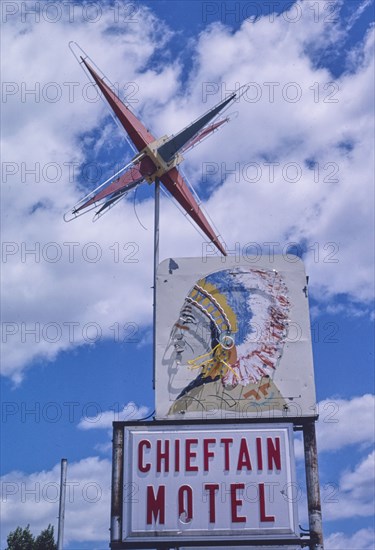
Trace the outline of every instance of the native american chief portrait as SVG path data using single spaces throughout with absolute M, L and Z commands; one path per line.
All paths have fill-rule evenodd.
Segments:
M 224 263 L 219 257 L 206 260 L 185 258 L 165 260 L 159 267 L 158 282 L 156 368 L 156 418 L 176 419 L 183 418 L 276 417 L 312 415 L 315 396 L 306 278 L 303 263 L 298 257 L 293 263 L 276 256 L 272 261 L 266 258 L 254 265 L 236 262 L 234 258 L 227 258 Z
M 287 287 L 281 275 L 275 270 L 255 269 L 236 267 L 214 272 L 196 282 L 186 297 L 171 332 L 164 358 L 169 365 L 170 390 L 174 401 L 168 413 L 174 414 L 200 410 L 208 404 L 214 408 L 240 411 L 249 406 L 262 408 L 267 402 L 280 409 L 285 406 L 285 402 L 273 380 L 275 372 L 281 359 L 288 330 L 288 317 L 290 306 Z M 184 381 L 193 376 L 191 380 L 184 385 Z

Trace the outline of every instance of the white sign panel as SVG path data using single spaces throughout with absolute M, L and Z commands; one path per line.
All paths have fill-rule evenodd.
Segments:
M 239 261 L 236 257 L 212 258 L 169 259 L 159 265 L 157 280 L 156 343 L 156 418 L 161 419 L 247 418 L 284 418 L 315 416 L 315 393 L 306 277 L 302 261 L 293 255 L 277 256 L 263 256 L 255 262 Z
M 297 536 L 298 523 L 296 514 L 297 486 L 295 482 L 292 433 L 291 425 L 271 424 L 253 426 L 228 424 L 224 427 L 217 424 L 188 426 L 168 425 L 159 426 L 125 426 L 124 460 L 123 541 L 149 541 L 154 538 L 169 540 L 179 536 L 186 540 L 193 539 L 199 541 L 230 538 L 239 540 L 282 539 L 294 540 Z

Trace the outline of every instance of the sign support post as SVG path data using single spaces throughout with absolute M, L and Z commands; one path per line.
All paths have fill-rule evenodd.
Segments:
M 155 389 L 156 361 L 156 297 L 157 275 L 157 271 L 159 263 L 159 225 L 160 203 L 160 183 L 159 178 L 155 178 L 154 199 L 154 254 L 153 277 L 153 389 Z
M 57 549 L 62 550 L 63 548 L 64 527 L 65 515 L 65 509 L 66 489 L 67 467 L 67 459 L 63 458 L 61 461 L 61 469 L 60 492 L 59 508 L 58 527 L 58 532 Z
M 124 441 L 124 430 L 115 423 L 113 423 L 113 433 L 112 468 L 112 481 L 111 504 L 111 522 L 110 535 L 111 543 L 120 543 L 122 538 L 122 510 L 123 488 L 123 463 Z
M 315 420 L 310 420 L 303 425 L 303 431 L 306 478 L 309 522 L 310 540 L 309 550 L 323 550 L 323 540 L 322 519 L 319 480 L 318 463 L 318 457 L 316 439 Z

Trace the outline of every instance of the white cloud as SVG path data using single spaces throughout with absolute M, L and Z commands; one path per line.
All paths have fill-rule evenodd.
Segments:
M 373 224 L 372 204 L 373 126 L 372 120 L 373 104 L 371 96 L 373 64 L 373 31 L 369 32 L 357 55 L 355 73 L 345 74 L 335 80 L 328 70 L 313 68 L 306 44 L 312 37 L 320 46 L 323 30 L 308 18 L 306 6 L 302 25 L 296 24 L 292 29 L 280 16 L 272 25 L 261 19 L 254 24 L 246 23 L 233 35 L 217 26 L 205 32 L 198 45 L 200 66 L 195 81 L 197 90 L 204 79 L 213 82 L 222 80 L 229 89 L 237 82 L 255 81 L 258 90 L 259 102 L 244 101 L 239 105 L 240 117 L 225 129 L 225 150 L 214 151 L 209 142 L 196 150 L 197 167 L 208 161 L 217 162 L 217 179 L 223 174 L 225 182 L 210 199 L 209 207 L 229 243 L 255 241 L 262 244 L 268 240 L 284 243 L 306 239 L 310 250 L 307 260 L 312 292 L 319 298 L 337 293 L 348 293 L 363 301 L 373 297 L 371 281 L 373 269 L 368 240 Z M 287 93 L 293 89 L 292 82 L 302 96 L 295 104 L 287 100 Z M 293 174 L 285 168 L 294 162 L 300 179 L 293 183 Z M 277 162 L 272 184 L 266 161 Z M 275 98 L 270 104 L 269 88 L 273 81 Z M 306 160 L 317 162 L 314 170 L 308 170 Z M 237 161 L 241 168 L 232 176 L 224 170 L 235 170 Z M 343 145 L 349 142 L 355 147 L 349 153 Z M 249 161 L 255 163 L 256 168 L 249 168 Z M 211 63 L 215 51 L 217 63 Z M 299 33 L 302 29 L 306 32 L 303 38 Z M 355 260 L 356 270 L 351 269 Z
M 354 472 L 345 472 L 341 480 L 341 486 L 344 491 L 353 491 L 358 498 L 362 497 L 364 493 L 368 495 L 369 493 L 369 486 L 373 485 L 370 481 L 374 479 L 375 471 L 375 452 L 373 452 L 364 460 Z
M 150 414 L 150 408 L 143 406 L 137 406 L 134 402 L 130 402 L 125 405 L 121 411 L 111 410 L 102 412 L 98 415 L 93 417 L 88 417 L 82 418 L 77 427 L 84 430 L 97 429 L 112 429 L 112 421 L 127 421 L 143 419 Z
M 375 397 L 371 394 L 364 394 L 366 395 L 345 399 L 333 398 L 324 400 L 318 403 L 317 410 L 319 414 L 319 418 L 316 424 L 317 438 L 317 444 L 319 453 L 337 451 L 345 447 L 352 445 L 359 445 L 365 447 L 371 446 L 374 442 L 375 438 L 375 422 L 374 418 L 375 406 Z M 295 441 L 295 453 L 297 458 L 303 459 L 303 449 L 302 438 L 298 437 Z
M 361 462 L 356 467 L 353 471 L 347 471 L 341 474 L 337 493 L 322 501 L 322 512 L 326 521 L 330 521 L 338 519 L 361 517 L 373 517 L 375 506 L 374 494 L 375 472 L 375 451 L 370 454 Z
M 17 17 L 10 18 L 3 28 L 3 39 L 11 45 L 3 64 L 3 73 L 8 92 L 4 106 L 2 202 L 3 214 L 3 295 L 8 297 L 3 304 L 2 373 L 17 382 L 21 382 L 25 365 L 42 359 L 53 360 L 60 351 L 106 338 L 117 337 L 126 337 L 129 324 L 138 325 L 149 321 L 151 310 L 151 264 L 144 259 L 151 256 L 152 236 L 150 231 L 140 233 L 131 202 L 122 204 L 114 215 L 96 224 L 82 218 L 75 223 L 65 224 L 62 218 L 63 213 L 76 202 L 82 193 L 77 187 L 77 166 L 85 162 L 83 142 L 78 139 L 79 134 L 97 127 L 106 111 L 104 105 L 88 101 L 87 80 L 67 47 L 69 40 L 78 40 L 121 88 L 128 82 L 134 82 L 136 107 L 141 107 L 142 101 L 149 92 L 151 78 L 158 86 L 160 100 L 166 101 L 174 92 L 178 71 L 177 64 L 158 71 L 142 71 L 149 58 L 171 35 L 170 31 L 147 10 L 140 7 L 131 23 L 121 26 L 121 34 L 114 24 L 114 11 L 103 5 L 102 16 L 96 24 L 89 24 L 78 17 L 73 23 L 63 19 L 52 25 L 42 17 L 39 23 L 25 24 Z M 147 227 L 152 227 L 152 204 L 147 200 L 142 206 L 142 219 Z M 99 143 L 110 146 L 109 125 L 102 128 Z M 48 100 L 54 89 L 52 82 L 61 93 L 61 99 L 55 103 Z M 44 47 L 49 35 L 53 29 L 54 39 L 48 48 Z M 150 32 L 144 35 L 142 26 L 146 24 Z M 110 129 L 119 138 L 116 126 Z M 16 170 L 14 178 L 6 170 Z M 36 95 L 25 93 L 36 88 Z M 36 174 L 25 173 L 36 168 Z M 20 33 L 27 26 L 28 32 Z
M 336 80 L 326 69 L 314 67 L 311 57 L 321 47 L 340 44 L 346 31 L 337 24 L 330 25 L 321 18 L 314 22 L 314 10 L 304 1 L 299 20 L 292 24 L 284 17 L 261 17 L 255 22 L 245 21 L 235 33 L 218 24 L 206 28 L 192 44 L 193 71 L 181 87 L 179 63 L 160 59 L 157 70 L 146 65 L 157 48 L 166 45 L 172 33 L 147 10 L 140 8 L 134 21 L 116 27 L 113 10 L 103 4 L 102 16 L 94 25 L 78 19 L 71 23 L 63 19 L 52 25 L 42 18 L 38 24 L 23 24 L 18 15 L 3 26 L 3 38 L 10 46 L 3 64 L 4 81 L 16 84 L 15 93 L 7 97 L 2 149 L 7 168 L 19 171 L 3 180 L 3 239 L 8 247 L 3 272 L 3 316 L 8 332 L 3 352 L 3 374 L 20 383 L 26 366 L 43 359 L 53 360 L 59 352 L 90 343 L 99 333 L 102 338 L 113 338 L 114 326 L 129 323 L 144 325 L 151 321 L 152 199 L 140 203 L 138 212 L 148 231 L 140 230 L 130 201 L 122 203 L 95 225 L 84 217 L 65 225 L 61 214 L 81 196 L 76 181 L 70 181 L 66 163 L 86 163 L 80 133 L 98 128 L 98 139 L 109 150 L 116 143 L 102 119 L 106 111 L 102 103 L 90 103 L 83 97 L 85 78 L 66 47 L 69 40 L 77 40 L 114 82 L 137 82 L 136 99 L 151 128 L 159 134 L 176 130 L 208 108 L 201 93 L 205 83 L 221 83 L 229 89 L 237 82 L 254 82 L 253 92 L 261 94 L 258 102 L 242 100 L 238 107 L 240 115 L 219 134 L 195 149 L 184 166 L 200 189 L 209 184 L 202 182 L 207 161 L 216 164 L 215 189 L 206 205 L 231 250 L 237 243 L 277 241 L 282 249 L 284 243 L 305 238 L 310 248 L 307 261 L 312 293 L 324 300 L 336 293 L 347 293 L 366 303 L 371 297 L 372 260 L 369 251 L 372 232 L 372 95 L 373 31 L 350 56 L 354 69 Z M 160 257 L 200 255 L 203 242 L 171 203 L 162 201 Z M 42 97 L 47 83 L 56 82 L 64 92 L 61 100 L 53 104 Z M 53 183 L 44 172 L 50 162 L 64 168 L 61 179 Z M 32 88 L 39 81 L 42 91 L 39 103 L 29 94 L 22 100 L 22 85 Z M 23 176 L 22 170 L 34 167 L 39 162 L 42 180 L 36 184 L 34 175 Z M 78 83 L 74 100 L 70 103 L 66 83 Z M 272 183 L 266 161 L 277 162 Z M 39 260 L 24 250 L 40 245 Z M 319 171 L 307 169 L 306 160 L 319 164 Z M 114 261 L 116 242 L 120 245 L 120 262 Z M 270 101 L 270 85 L 274 83 L 275 101 Z M 254 182 L 254 165 L 261 177 Z M 211 102 L 221 99 L 219 93 L 209 98 Z M 293 101 L 293 93 L 301 94 L 300 101 Z M 235 169 L 234 176 L 223 172 Z M 97 263 L 91 258 L 101 254 Z M 54 41 L 48 40 L 52 29 Z M 296 172 L 300 179 L 292 182 Z M 136 263 L 122 262 L 133 258 Z M 34 335 L 25 331 L 35 328 Z
M 64 541 L 67 545 L 71 541 L 109 541 L 110 484 L 111 472 L 111 462 L 107 460 L 101 460 L 96 457 L 89 457 L 74 463 L 68 463 L 67 479 Z M 1 547 L 4 548 L 7 534 L 18 526 L 25 526 L 30 523 L 30 530 L 36 535 L 50 523 L 55 526 L 55 532 L 57 536 L 57 520 L 59 503 L 60 463 L 48 471 L 35 472 L 31 474 L 15 471 L 7 474 L 1 478 L 2 522 L 1 535 L 2 533 Z
M 320 415 L 317 429 L 318 447 L 321 452 L 336 450 L 348 445 L 354 445 L 362 444 L 371 445 L 374 441 L 374 418 L 375 404 L 374 395 L 368 394 L 358 397 L 354 397 L 348 400 L 342 399 L 327 399 L 319 403 L 318 410 Z
M 363 0 L 354 11 L 349 20 L 347 24 L 347 29 L 349 29 L 353 27 L 353 26 L 366 10 L 369 7 L 373 4 L 373 0 Z
M 375 546 L 375 534 L 373 529 L 368 528 L 366 529 L 362 529 L 358 531 L 351 536 L 346 535 L 342 532 L 336 532 L 329 535 L 325 541 L 325 548 L 328 550 L 372 550 Z
M 374 395 L 366 394 L 346 400 L 334 398 L 325 400 L 319 403 L 317 407 L 320 416 L 316 424 L 320 471 L 322 512 L 323 521 L 327 522 L 349 518 L 372 516 L 375 506 L 373 489 L 375 481 L 375 451 L 369 453 L 369 449 L 373 447 L 375 437 L 374 422 Z M 350 449 L 351 445 L 368 452 L 352 469 L 341 471 L 332 470 L 332 459 L 325 453 L 345 453 L 348 465 L 350 461 Z M 302 434 L 297 434 L 294 445 L 296 459 L 302 461 L 304 456 Z M 337 533 L 329 537 L 333 548 L 358 548 L 354 546 L 339 546 L 339 541 L 344 540 L 346 536 L 341 533 Z M 301 521 L 307 521 L 306 496 L 304 491 L 299 507 Z M 368 530 L 363 530 L 363 535 Z

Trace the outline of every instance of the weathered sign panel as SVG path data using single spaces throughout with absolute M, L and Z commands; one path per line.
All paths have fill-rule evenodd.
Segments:
M 123 542 L 130 544 L 146 542 L 169 542 L 180 540 L 197 542 L 235 540 L 298 541 L 298 524 L 296 505 L 298 494 L 294 471 L 293 434 L 291 424 L 241 425 L 229 423 L 224 425 L 214 424 L 174 425 L 153 425 L 125 426 L 124 445 Z
M 206 418 L 277 418 L 310 417 L 315 415 L 315 390 L 306 279 L 303 263 L 299 258 L 290 255 L 278 256 L 264 256 L 252 263 L 232 257 L 222 258 L 175 258 L 160 263 L 157 278 L 156 345 L 156 415 L 157 419 Z

